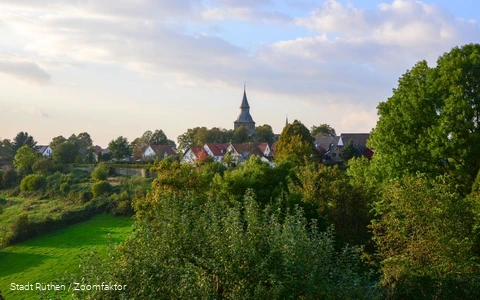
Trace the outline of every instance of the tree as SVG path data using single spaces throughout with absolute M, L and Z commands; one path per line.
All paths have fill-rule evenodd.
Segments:
M 281 134 L 278 142 L 276 148 L 277 155 L 276 157 L 276 161 L 289 160 L 301 164 L 310 159 L 315 152 L 315 146 L 314 148 L 313 138 L 310 134 L 309 130 L 299 121 L 295 120 L 294 122 L 285 126 Z
M 15 152 L 23 146 L 26 145 L 33 149 L 37 143 L 32 136 L 31 136 L 26 132 L 19 132 L 15 137 L 13 140 L 13 145 Z
M 274 141 L 274 134 L 271 126 L 267 124 L 265 124 L 261 126 L 257 126 L 255 129 L 255 133 L 254 140 L 257 143 L 267 142 L 269 145 L 272 145 Z
M 108 144 L 108 148 L 113 158 L 117 160 L 122 160 L 130 156 L 131 154 L 128 141 L 126 137 L 120 136 L 113 140 Z
M 354 157 L 358 157 L 360 156 L 352 141 L 350 140 L 342 149 L 340 152 L 340 157 L 345 161 L 347 161 Z
M 1 161 L 6 162 L 12 162 L 15 154 L 15 149 L 13 145 L 10 140 L 6 139 L 2 140 L 4 141 L 0 141 L 0 163 Z
M 79 153 L 79 151 L 77 147 L 74 142 L 68 141 L 62 143 L 57 146 L 55 151 L 52 151 L 52 160 L 56 163 L 60 163 L 65 164 L 70 163 L 74 163 L 74 162 L 76 158 Z
M 313 137 L 318 136 L 336 136 L 336 133 L 334 127 L 333 129 L 330 125 L 323 123 L 325 124 L 321 124 L 318 126 L 313 125 L 310 130 L 311 134 Z
M 444 174 L 451 174 L 450 179 L 461 189 L 463 194 L 467 194 L 480 168 L 480 107 L 480 48 L 479 44 L 469 44 L 462 47 L 456 47 L 439 58 L 435 68 L 430 68 L 425 61 L 419 62 L 399 79 L 398 87 L 393 91 L 393 95 L 385 102 L 380 103 L 378 107 L 379 120 L 370 138 L 369 147 L 375 149 L 372 167 L 373 175 L 380 181 L 400 177 L 418 172 L 425 173 L 433 177 Z
M 67 141 L 67 139 L 61 135 L 60 136 L 54 137 L 50 143 L 49 145 L 52 150 L 52 152 L 55 152 L 60 144 L 61 144 Z
M 37 152 L 34 150 L 28 145 L 25 145 L 20 148 L 17 151 L 13 162 L 19 173 L 23 176 L 27 175 L 32 173 L 32 167 L 39 156 Z
M 78 141 L 78 142 L 80 149 L 88 149 L 93 146 L 93 142 L 90 135 L 86 132 L 82 132 L 76 136 L 76 138 Z
M 208 129 L 205 127 L 197 127 L 188 129 L 185 133 L 177 137 L 178 145 L 178 150 L 185 151 L 188 147 L 197 146 L 202 146 L 206 143 L 228 143 L 232 141 L 234 136 L 233 130 L 228 130 L 221 128 L 213 127 L 215 128 Z
M 164 130 L 159 130 L 157 129 L 151 136 L 149 140 L 150 144 L 155 145 L 166 145 L 168 144 L 168 140 L 167 137 L 163 131 Z
M 248 142 L 250 139 L 250 135 L 248 129 L 243 126 L 239 126 L 235 131 L 233 138 L 233 142 L 239 144 Z

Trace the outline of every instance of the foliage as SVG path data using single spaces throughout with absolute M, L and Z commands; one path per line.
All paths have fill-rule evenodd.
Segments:
M 82 132 L 77 135 L 76 138 L 78 141 L 80 150 L 81 149 L 87 149 L 93 146 L 93 142 L 90 135 L 86 132 Z
M 135 235 L 109 256 L 107 261 L 88 259 L 83 266 L 82 283 L 101 281 L 120 282 L 130 287 L 121 293 L 97 292 L 91 298 L 114 299 L 148 298 L 153 299 L 175 298 L 266 299 L 291 299 L 295 298 L 330 299 L 348 298 L 353 299 L 375 299 L 379 296 L 368 287 L 371 278 L 368 273 L 361 270 L 361 262 L 356 248 L 346 247 L 338 253 L 334 248 L 333 231 L 319 232 L 314 223 L 308 223 L 299 209 L 283 216 L 276 206 L 260 209 L 251 195 L 234 207 L 228 207 L 211 200 L 198 199 L 192 194 L 179 197 L 173 195 L 157 194 L 154 190 L 145 201 L 155 203 L 152 210 L 144 212 L 144 217 L 137 219 Z
M 237 143 L 239 144 L 248 142 L 251 138 L 250 134 L 248 130 L 245 126 L 239 126 L 235 131 L 233 137 L 233 143 Z
M 50 143 L 49 146 L 52 150 L 53 154 L 56 150 L 57 151 L 59 145 L 60 145 L 67 141 L 67 139 L 61 135 L 60 136 L 54 137 Z
M 44 175 L 51 171 L 52 167 L 50 160 L 42 156 L 38 158 L 37 158 L 33 165 L 32 166 L 32 171 L 37 174 L 41 174 Z
M 4 188 L 10 188 L 16 186 L 18 182 L 18 175 L 16 171 L 12 168 L 9 169 L 8 169 L 3 173 L 2 180 L 2 184 Z
M 29 148 L 33 149 L 37 143 L 32 136 L 31 136 L 26 132 L 20 132 L 13 138 L 12 143 L 13 147 L 16 153 L 20 148 L 24 146 L 28 146 Z
M 122 160 L 127 157 L 131 155 L 131 151 L 130 150 L 128 141 L 126 137 L 120 136 L 113 140 L 108 144 L 108 148 L 110 151 L 110 153 L 114 159 L 118 160 Z
M 336 136 L 336 133 L 334 127 L 333 129 L 330 125 L 323 123 L 325 124 L 320 124 L 319 126 L 313 125 L 310 130 L 310 132 L 313 137 L 318 136 Z
M 63 143 L 62 143 L 57 146 L 55 152 L 52 148 L 52 160 L 56 163 L 66 164 L 74 162 L 79 153 L 79 149 L 75 143 L 71 141 L 67 141 Z
M 347 161 L 355 157 L 359 157 L 361 156 L 357 149 L 355 147 L 352 141 L 350 140 L 342 149 L 340 152 L 340 157 L 345 161 Z
M 295 120 L 292 124 L 287 124 L 284 128 L 280 136 L 279 140 L 277 144 L 276 149 L 277 155 L 275 160 L 279 162 L 283 160 L 290 160 L 298 164 L 303 164 L 307 160 L 309 160 L 315 151 L 314 147 L 313 138 L 310 134 L 309 130 L 299 121 Z
M 20 184 L 20 190 L 23 192 L 32 192 L 44 189 L 46 185 L 46 180 L 44 176 L 36 174 L 32 174 L 25 176 L 22 180 Z
M 375 212 L 378 218 L 371 224 L 379 256 L 382 260 L 382 284 L 385 288 L 389 297 L 404 299 L 471 299 L 480 297 L 480 275 L 478 251 L 478 233 L 474 233 L 475 217 L 472 210 L 472 202 L 456 193 L 445 183 L 449 178 L 429 179 L 422 175 L 413 175 L 391 183 L 382 195 L 382 199 L 375 204 Z
M 98 197 L 106 194 L 110 192 L 112 187 L 111 186 L 107 181 L 100 181 L 95 183 L 94 183 L 91 188 L 91 190 L 93 197 Z
M 267 142 L 270 145 L 272 145 L 274 141 L 274 134 L 273 130 L 271 126 L 267 124 L 265 124 L 261 126 L 256 126 L 255 129 L 254 142 L 258 144 L 259 143 Z
M 32 172 L 32 167 L 38 157 L 38 153 L 34 150 L 28 145 L 25 145 L 18 149 L 16 154 L 14 158 L 14 165 L 22 176 L 33 173 Z
M 419 62 L 399 79 L 398 88 L 394 89 L 393 95 L 385 102 L 378 105 L 379 121 L 370 138 L 369 146 L 375 150 L 372 172 L 381 181 L 419 172 L 434 176 L 448 174 L 464 195 L 468 194 L 476 175 L 480 168 L 480 110 L 480 44 L 469 44 L 464 46 L 455 48 L 438 58 L 437 67 L 429 67 L 425 61 Z
M 190 128 L 184 133 L 177 138 L 178 146 L 178 150 L 185 151 L 188 147 L 195 146 L 202 146 L 207 143 L 228 143 L 232 141 L 234 133 L 233 130 L 229 130 L 215 127 L 208 129 L 205 127 L 196 127 L 194 128 Z
M 0 162 L 12 162 L 15 154 L 15 149 L 13 145 L 10 140 L 6 139 L 2 140 L 4 141 L 0 141 Z
M 102 181 L 106 180 L 109 174 L 109 166 L 104 163 L 99 163 L 93 171 L 91 175 L 93 179 L 97 180 L 98 181 Z

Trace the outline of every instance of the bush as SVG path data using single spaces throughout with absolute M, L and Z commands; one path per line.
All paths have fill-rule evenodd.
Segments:
M 32 175 L 28 175 L 22 179 L 20 186 L 20 190 L 23 192 L 31 192 L 43 189 L 46 185 L 46 179 L 42 175 L 34 174 L 30 174 Z
M 109 167 L 104 163 L 100 163 L 93 171 L 91 175 L 93 179 L 97 180 L 98 181 L 102 181 L 106 180 L 109 174 Z
M 37 174 L 42 174 L 44 175 L 51 171 L 51 162 L 47 159 L 43 157 L 39 158 L 39 160 L 38 158 L 32 166 L 32 171 Z
M 18 176 L 17 172 L 13 169 L 8 169 L 3 173 L 2 180 L 2 184 L 4 188 L 10 188 L 16 186 L 18 182 Z
M 92 193 L 89 191 L 82 191 L 78 193 L 78 197 L 77 198 L 80 203 L 85 203 L 91 200 L 92 198 Z
M 91 190 L 93 197 L 99 197 L 99 196 L 107 194 L 111 189 L 111 185 L 106 181 L 100 181 L 92 185 Z
M 60 190 L 59 188 L 60 192 L 62 192 L 64 194 L 68 193 L 70 190 L 70 184 L 67 182 L 62 183 L 60 186 Z

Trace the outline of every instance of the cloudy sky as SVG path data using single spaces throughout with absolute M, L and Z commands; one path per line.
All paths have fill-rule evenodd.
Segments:
M 147 130 L 163 129 L 169 138 L 174 140 L 189 128 L 198 126 L 232 128 L 239 111 L 245 80 L 252 116 L 258 125 L 269 124 L 280 134 L 287 115 L 290 120 L 299 119 L 308 127 L 324 123 L 332 125 L 338 132 L 368 132 L 376 125 L 376 105 L 389 97 L 400 76 L 422 58 L 434 65 L 438 56 L 455 46 L 480 41 L 480 8 L 476 0 L 397 1 L 233 0 L 41 0 L 0 0 L 0 138 L 12 138 L 20 131 L 26 131 L 42 144 L 49 143 L 53 137 L 88 131 L 97 145 L 106 146 L 110 140 L 122 135 L 132 140 Z

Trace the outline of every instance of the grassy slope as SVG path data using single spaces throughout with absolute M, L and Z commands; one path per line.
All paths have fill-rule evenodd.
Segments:
M 8 247 L 0 251 L 0 288 L 5 299 L 31 299 L 40 296 L 37 292 L 15 291 L 10 291 L 10 283 L 24 284 L 31 283 L 50 283 L 57 280 L 68 285 L 69 280 L 64 278 L 71 278 L 71 274 L 80 272 L 78 266 L 83 253 L 92 247 L 97 247 L 98 251 L 106 252 L 109 240 L 115 243 L 125 240 L 132 230 L 132 219 L 125 217 L 117 217 L 104 214 L 96 216 L 89 220 L 27 241 L 20 244 Z M 62 292 L 62 298 L 70 294 Z

